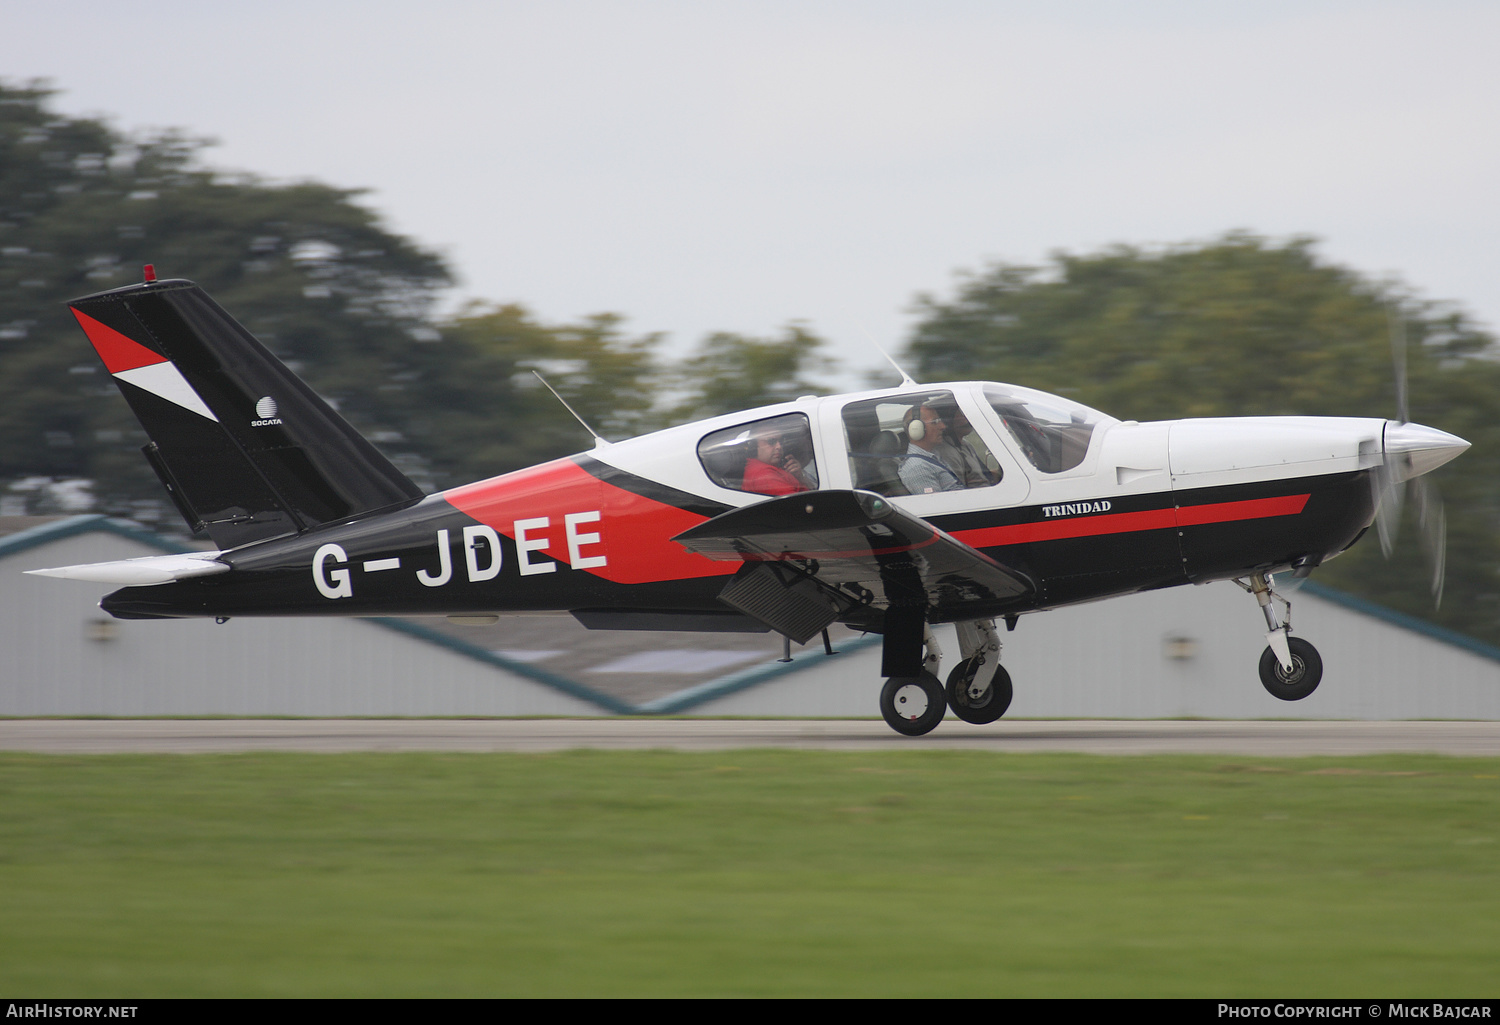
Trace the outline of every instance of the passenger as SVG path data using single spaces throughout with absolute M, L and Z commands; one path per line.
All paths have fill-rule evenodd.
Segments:
M 989 469 L 972 444 L 965 439 L 973 432 L 973 426 L 961 409 L 954 405 L 944 409 L 947 428 L 942 439 L 932 451 L 958 478 L 965 488 L 986 487 L 997 483 L 1000 478 L 999 474 Z
M 816 481 L 793 454 L 783 451 L 785 442 L 781 431 L 773 422 L 758 426 L 752 442 L 754 454 L 746 462 L 742 485 L 743 490 L 765 495 L 778 496 L 813 490 L 816 486 Z
M 964 485 L 957 475 L 934 454 L 934 450 L 941 441 L 947 426 L 932 406 L 924 403 L 907 411 L 904 418 L 908 441 L 905 457 L 901 460 L 898 470 L 902 482 L 910 494 L 916 495 L 963 489 Z

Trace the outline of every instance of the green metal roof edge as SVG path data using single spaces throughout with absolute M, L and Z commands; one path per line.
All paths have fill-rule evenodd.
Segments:
M 101 514 L 83 514 L 25 529 L 0 539 L 0 557 L 6 557 L 43 544 L 91 532 L 101 531 L 127 538 L 171 554 L 186 553 L 197 549 L 165 538 L 129 521 L 120 520 Z
M 1490 660 L 1500 662 L 1500 648 L 1458 632 L 1382 606 L 1363 598 L 1309 580 L 1300 587 L 1302 592 L 1453 646 Z
M 397 619 L 382 617 L 361 617 L 371 624 L 400 632 L 429 643 L 436 644 L 472 659 L 523 677 L 591 703 L 617 714 L 630 714 L 634 709 L 615 698 L 595 691 L 582 684 L 447 636 L 435 630 Z M 99 514 L 84 514 L 29 528 L 0 539 L 0 558 L 11 556 L 44 544 L 88 533 L 101 531 L 136 541 L 166 553 L 185 553 L 196 549 L 159 536 L 138 525 Z
M 364 617 L 367 622 L 443 647 L 472 659 L 527 678 L 580 699 L 596 704 L 615 714 L 631 714 L 637 711 L 634 707 L 568 678 L 496 653 L 404 619 L 381 617 Z
M 638 714 L 674 714 L 724 696 L 754 687 L 788 675 L 812 668 L 823 661 L 849 654 L 880 644 L 881 636 L 861 636 L 840 642 L 838 653 L 831 657 L 819 649 L 796 653 L 791 662 L 776 661 L 736 672 L 636 706 Z

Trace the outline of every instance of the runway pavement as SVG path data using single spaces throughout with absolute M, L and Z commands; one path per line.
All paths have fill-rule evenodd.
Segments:
M 758 747 L 874 751 L 976 749 L 1003 752 L 1067 751 L 1100 754 L 1198 753 L 1271 756 L 1350 755 L 1394 752 L 1422 752 L 1470 756 L 1500 757 L 1500 722 L 1186 721 L 1003 721 L 983 727 L 948 720 L 922 739 L 898 736 L 879 720 L 752 720 L 627 718 L 585 719 L 0 719 L 0 750 L 58 754 L 283 751 L 320 752 L 387 751 L 544 752 L 579 748 L 709 750 Z

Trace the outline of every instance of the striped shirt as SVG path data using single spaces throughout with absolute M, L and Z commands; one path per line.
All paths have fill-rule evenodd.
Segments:
M 910 494 L 916 495 L 963 489 L 963 485 L 958 476 L 938 459 L 922 450 L 919 446 L 911 443 L 897 470 L 902 482 Z

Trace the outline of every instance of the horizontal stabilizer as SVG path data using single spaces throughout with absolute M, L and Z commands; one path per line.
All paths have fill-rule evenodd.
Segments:
M 221 553 L 214 551 L 145 557 L 134 559 L 25 571 L 27 574 L 121 585 L 149 585 L 226 572 L 231 569 L 230 565 L 215 560 Z

